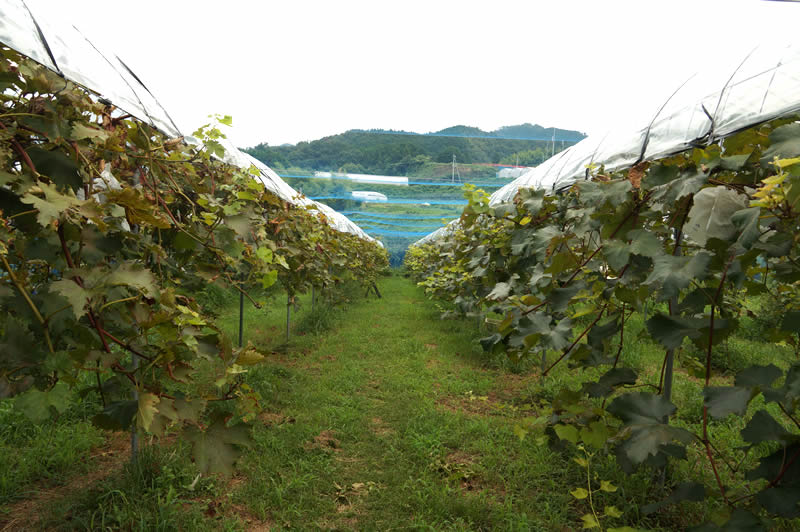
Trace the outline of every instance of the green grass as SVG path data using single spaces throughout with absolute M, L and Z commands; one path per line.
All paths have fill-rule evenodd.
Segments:
M 9 512 L 37 490 L 62 487 L 41 511 L 40 527 L 51 529 L 211 530 L 286 529 L 315 530 L 578 530 L 589 505 L 570 496 L 569 491 L 585 484 L 584 470 L 574 462 L 571 450 L 552 450 L 532 421 L 544 412 L 542 401 L 551 399 L 565 386 L 575 390 L 595 374 L 558 367 L 547 379 L 539 379 L 535 360 L 513 365 L 502 356 L 487 357 L 476 340 L 488 333 L 473 320 L 440 320 L 440 308 L 397 272 L 378 281 L 383 298 L 365 297 L 362 289 L 351 285 L 319 297 L 312 311 L 310 294 L 300 296 L 292 310 L 290 341 L 285 339 L 286 297 L 277 289 L 263 310 L 245 306 L 244 337 L 268 354 L 267 361 L 248 372 L 247 381 L 264 399 L 264 411 L 254 424 L 254 444 L 244 455 L 234 479 L 196 478 L 186 444 L 177 441 L 145 448 L 136 467 L 118 459 L 112 472 L 87 486 L 75 481 L 91 470 L 87 457 L 103 440 L 78 407 L 54 423 L 32 428 L 8 408 L 0 412 L 0 511 Z M 684 503 L 647 518 L 639 509 L 661 495 L 650 471 L 622 474 L 611 457 L 596 456 L 591 465 L 600 478 L 613 482 L 619 490 L 598 495 L 597 506 L 617 506 L 624 517 L 604 521 L 604 526 L 630 525 L 653 530 L 676 530 L 713 516 L 721 506 Z M 788 348 L 756 342 L 753 334 L 729 339 L 715 361 L 719 383 L 730 379 L 743 365 L 769 361 L 786 368 L 793 356 Z M 628 321 L 622 355 L 625 364 L 638 370 L 646 382 L 656 382 L 664 350 L 639 336 L 645 318 L 635 315 Z M 694 353 L 687 347 L 678 355 L 674 399 L 680 410 L 673 423 L 697 431 L 701 422 L 700 393 L 703 384 L 683 370 Z M 207 296 L 218 303 L 219 325 L 236 339 L 238 329 L 238 297 L 215 293 Z M 673 465 L 674 478 L 700 478 L 713 485 L 698 448 L 690 447 L 689 460 Z M 713 437 L 728 449 L 742 444 L 738 433 L 747 419 L 734 416 L 713 425 Z M 523 440 L 516 436 L 516 426 L 530 430 Z M 778 529 L 792 530 L 792 523 L 777 523 Z M 739 481 L 733 476 L 724 480 L 732 486 Z

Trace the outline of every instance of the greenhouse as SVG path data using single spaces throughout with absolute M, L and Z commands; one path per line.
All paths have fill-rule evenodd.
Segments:
M 117 56 L 110 52 L 99 49 L 75 27 L 45 13 L 35 12 L 21 0 L 1 0 L 0 5 L 0 42 L 36 61 L 67 79 L 87 88 L 125 112 L 151 125 L 171 137 L 183 137 L 187 143 L 197 144 L 196 139 L 182 134 L 169 115 L 139 77 Z M 259 178 L 267 190 L 284 200 L 297 206 L 313 209 L 325 215 L 327 222 L 337 231 L 354 234 L 369 241 L 375 241 L 355 224 L 325 205 L 305 198 L 286 183 L 271 168 L 242 152 L 226 139 L 219 139 L 225 150 L 224 161 L 247 171 L 252 165 L 259 169 Z
M 590 136 L 549 159 L 491 195 L 491 206 L 512 201 L 520 188 L 543 189 L 551 193 L 565 189 L 577 181 L 588 178 L 593 168 L 611 172 L 631 167 L 641 162 L 661 159 L 684 151 L 692 147 L 708 146 L 744 129 L 779 117 L 791 115 L 800 111 L 800 45 L 771 43 L 756 47 L 743 57 L 728 64 L 728 68 L 718 67 L 697 74 L 677 86 L 673 94 L 649 116 L 643 116 L 641 127 L 631 130 L 612 130 L 607 134 Z M 430 243 L 452 231 L 456 221 L 419 240 L 416 244 Z

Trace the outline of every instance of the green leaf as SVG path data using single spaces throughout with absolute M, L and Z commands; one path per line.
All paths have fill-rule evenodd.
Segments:
M 653 271 L 644 282 L 645 285 L 661 284 L 660 300 L 666 300 L 679 295 L 680 291 L 688 287 L 691 282 L 704 279 L 708 273 L 708 267 L 712 259 L 711 255 L 704 251 L 700 251 L 690 256 L 683 256 L 661 255 L 654 259 Z
M 662 242 L 651 232 L 642 229 L 628 232 L 627 237 L 631 239 L 630 249 L 630 253 L 652 258 L 664 255 L 663 246 Z
M 554 430 L 557 436 L 562 440 L 566 440 L 574 444 L 578 443 L 579 434 L 577 428 L 571 425 L 558 424 L 554 426 Z
M 663 423 L 677 408 L 662 396 L 645 393 L 632 393 L 623 395 L 617 398 L 607 407 L 607 411 L 619 418 L 631 429 L 629 437 L 619 448 L 629 460 L 634 464 L 642 463 L 650 457 L 662 452 L 662 447 L 671 443 L 676 440 L 686 443 L 692 440 L 692 435 L 686 430 L 670 426 Z
M 274 285 L 278 278 L 278 274 L 277 270 L 271 270 L 260 278 L 260 282 L 263 289 L 266 289 Z
M 193 456 L 200 472 L 205 475 L 221 474 L 227 477 L 233 474 L 234 464 L 241 454 L 239 446 L 249 446 L 251 442 L 250 430 L 241 424 L 233 427 L 227 427 L 223 419 L 218 417 L 205 432 L 193 427 L 187 428 L 186 437 L 193 444 Z
M 197 398 L 189 399 L 182 398 L 184 399 L 175 399 L 174 406 L 179 419 L 195 423 L 199 423 L 200 416 L 206 405 L 206 401 Z
M 751 390 L 748 388 L 724 386 L 726 387 L 708 387 L 704 388 L 704 403 L 712 417 L 717 418 L 721 418 L 734 413 L 743 416 L 747 409 L 747 406 L 752 396 Z
M 769 413 L 764 410 L 758 410 L 747 424 L 741 431 L 742 439 L 748 443 L 755 444 L 766 441 L 780 440 L 789 434 L 784 427 L 777 422 Z
M 70 135 L 73 140 L 96 139 L 101 142 L 105 142 L 109 136 L 108 132 L 104 131 L 104 130 L 88 126 L 84 123 L 75 121 L 73 126 Z
M 132 400 L 127 401 L 119 401 L 108 404 L 103 411 L 92 418 L 92 423 L 98 427 L 107 430 L 127 430 L 136 415 L 138 408 L 138 401 Z
M 627 384 L 632 385 L 636 383 L 637 377 L 636 373 L 629 368 L 613 368 L 603 375 L 595 382 L 589 382 L 584 385 L 584 389 L 590 397 L 603 397 L 612 393 L 616 387 Z
M 586 529 L 599 528 L 600 525 L 594 515 L 590 514 L 585 514 L 581 519 L 583 523 L 582 529 Z
M 570 491 L 570 494 L 577 499 L 584 499 L 588 497 L 589 493 L 585 488 L 577 488 L 575 489 Z
M 38 210 L 37 219 L 40 225 L 46 227 L 55 221 L 58 220 L 62 213 L 73 207 L 79 206 L 83 203 L 73 195 L 66 195 L 59 192 L 54 185 L 42 183 L 40 185 L 44 195 L 44 199 L 30 193 L 25 194 L 20 200 L 23 203 L 29 204 L 34 208 Z
M 600 490 L 606 492 L 615 492 L 617 491 L 617 487 L 613 485 L 610 481 L 604 480 L 602 480 L 601 483 Z
M 610 240 L 603 245 L 603 253 L 606 260 L 613 269 L 619 271 L 628 263 L 631 251 L 630 249 L 630 245 L 619 240 Z
M 735 378 L 735 386 L 740 387 L 756 387 L 767 388 L 771 387 L 772 383 L 782 375 L 782 371 L 776 365 L 770 364 L 766 366 L 752 366 L 745 369 L 738 373 Z
M 604 510 L 604 514 L 609 517 L 614 518 L 618 518 L 622 516 L 623 514 L 621 511 L 614 506 L 606 506 Z
M 800 156 L 800 124 L 796 123 L 791 123 L 776 128 L 769 134 L 770 146 L 763 154 L 761 161 L 762 166 L 766 166 L 772 162 L 774 158 L 782 159 Z
M 731 222 L 734 226 L 739 234 L 737 241 L 743 248 L 748 249 L 761 237 L 761 229 L 759 223 L 759 219 L 761 212 L 759 206 L 740 210 L 734 213 L 731 218 Z
M 605 445 L 610 435 L 607 427 L 602 421 L 594 421 L 587 427 L 580 428 L 580 439 L 586 444 L 597 449 L 602 449 Z
M 684 228 L 684 233 L 695 242 L 704 247 L 709 238 L 715 238 L 725 241 L 736 235 L 737 229 L 732 220 L 732 216 L 737 212 L 748 207 L 748 197 L 722 186 L 701 189 L 694 197 L 694 201 Z
M 585 283 L 579 282 L 575 282 L 564 288 L 557 287 L 553 289 L 549 295 L 548 300 L 551 306 L 552 311 L 558 313 L 563 312 L 568 306 L 572 298 L 585 288 Z
M 273 259 L 273 253 L 271 249 L 267 247 L 263 246 L 258 248 L 256 252 L 256 256 L 264 262 L 270 264 L 272 263 Z
M 36 147 L 31 147 L 27 151 L 36 169 L 39 173 L 48 177 L 62 190 L 70 189 L 76 192 L 83 184 L 83 180 L 78 171 L 78 167 L 75 161 L 59 150 L 50 151 Z
M 648 393 L 628 393 L 614 399 L 607 408 L 608 412 L 621 419 L 626 425 L 637 424 L 659 423 L 675 412 L 676 408 L 672 403 L 662 396 Z
M 70 279 L 63 279 L 50 284 L 50 289 L 67 299 L 72 308 L 75 317 L 79 318 L 86 313 L 86 307 L 89 297 L 89 292 Z
M 649 504 L 642 507 L 642 514 L 647 515 L 653 513 L 665 506 L 677 503 L 685 500 L 698 502 L 704 500 L 706 494 L 705 485 L 695 482 L 684 482 L 677 485 L 668 497 L 658 502 Z
M 14 404 L 15 408 L 23 413 L 31 420 L 36 423 L 43 422 L 50 418 L 52 409 L 60 413 L 64 411 L 69 405 L 70 394 L 69 387 L 61 381 L 48 391 L 43 391 L 33 388 L 16 397 Z
M 674 349 L 680 347 L 684 338 L 688 337 L 693 339 L 699 337 L 701 329 L 707 325 L 707 320 L 700 318 L 686 318 L 669 316 L 662 314 L 657 314 L 646 322 L 647 329 L 652 338 L 657 341 L 667 349 Z
M 733 511 L 730 518 L 726 524 L 721 527 L 721 532 L 766 532 L 767 529 L 762 522 L 757 516 L 750 512 L 741 508 L 733 509 Z
M 777 486 L 765 490 L 758 493 L 756 498 L 761 506 L 771 513 L 789 519 L 800 517 L 800 486 Z
M 192 251 L 196 249 L 198 245 L 197 241 L 189 235 L 182 231 L 178 231 L 175 236 L 172 242 L 172 246 L 178 251 Z
M 705 173 L 690 170 L 679 177 L 667 183 L 652 188 L 652 199 L 654 206 L 654 210 L 658 210 L 662 212 L 672 208 L 681 198 L 693 195 L 698 192 L 707 181 L 708 177 Z M 649 174 L 645 183 L 646 185 L 649 181 Z
M 105 285 L 112 286 L 122 285 L 134 288 L 141 291 L 146 295 L 150 297 L 157 295 L 156 284 L 155 278 L 151 271 L 138 264 L 129 262 L 121 264 L 113 270 L 105 280 Z

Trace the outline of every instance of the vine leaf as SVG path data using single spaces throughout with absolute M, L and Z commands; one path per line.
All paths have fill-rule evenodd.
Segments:
M 704 246 L 710 237 L 722 240 L 728 240 L 736 234 L 737 229 L 731 219 L 735 212 L 749 207 L 747 197 L 723 186 L 704 188 L 695 194 L 693 204 L 690 210 L 684 230 L 685 234 L 699 245 Z
M 106 280 L 106 284 L 111 286 L 120 285 L 130 286 L 140 290 L 145 294 L 152 297 L 157 294 L 156 287 L 156 282 L 152 272 L 139 265 L 130 262 L 122 264 L 113 270 Z
M 583 524 L 582 529 L 586 529 L 601 528 L 599 523 L 593 514 L 586 514 L 581 517 Z
M 742 439 L 748 443 L 755 444 L 766 441 L 779 440 L 789 435 L 785 428 L 781 425 L 765 410 L 758 410 L 747 424 L 741 431 Z
M 51 283 L 50 289 L 59 294 L 65 298 L 71 306 L 75 317 L 79 318 L 86 313 L 86 304 L 89 298 L 89 292 L 70 279 L 62 279 Z
M 785 518 L 792 519 L 800 516 L 800 486 L 777 486 L 765 490 L 758 493 L 756 498 L 761 506 L 771 513 L 778 515 Z
M 664 499 L 660 501 L 646 505 L 642 507 L 642 513 L 646 515 L 653 513 L 666 506 L 687 500 L 696 502 L 703 501 L 706 495 L 706 490 L 703 484 L 695 482 L 685 482 L 677 485 L 670 495 Z
M 753 395 L 750 389 L 746 388 L 725 386 L 726 387 L 708 387 L 704 388 L 704 403 L 708 408 L 708 413 L 715 418 L 721 418 L 733 413 L 742 415 L 746 412 L 748 404 Z
M 98 427 L 107 430 L 124 430 L 128 429 L 138 410 L 138 401 L 134 400 L 128 400 L 126 401 L 118 401 L 108 404 L 103 411 L 92 418 L 92 423 Z
M 752 366 L 738 373 L 735 378 L 735 386 L 740 387 L 754 387 L 769 388 L 775 380 L 782 376 L 782 372 L 776 365 L 770 364 L 766 366 Z
M 694 532 L 765 532 L 767 529 L 762 521 L 757 516 L 750 512 L 740 508 L 733 510 L 729 519 L 725 524 L 720 527 L 713 523 L 709 523 L 696 527 L 689 528 L 689 531 Z
M 74 161 L 61 151 L 55 150 L 51 151 L 36 147 L 31 147 L 27 151 L 38 172 L 48 177 L 63 190 L 69 188 L 75 191 L 84 183 L 78 171 L 78 167 Z
M 39 183 L 45 198 L 43 199 L 30 193 L 25 194 L 20 200 L 23 203 L 30 204 L 33 208 L 38 209 L 37 220 L 41 226 L 46 227 L 58 219 L 61 214 L 71 208 L 80 205 L 82 202 L 74 196 L 63 194 L 58 191 L 54 185 L 43 183 Z
M 796 123 L 791 123 L 776 128 L 769 134 L 770 143 L 770 147 L 764 152 L 760 163 L 765 166 L 771 163 L 775 157 L 781 159 L 791 157 L 796 157 L 800 150 L 800 124 Z
M 653 270 L 644 283 L 646 285 L 661 284 L 660 299 L 666 300 L 676 296 L 694 280 L 701 280 L 706 277 L 708 267 L 712 259 L 711 255 L 704 251 L 700 251 L 690 257 L 662 255 L 655 258 Z
M 688 318 L 669 316 L 662 314 L 657 314 L 646 322 L 647 329 L 651 336 L 663 346 L 667 349 L 674 349 L 680 347 L 685 336 L 693 339 L 699 337 L 700 331 L 707 324 L 705 319 L 692 317 Z
M 201 473 L 206 475 L 213 474 L 221 474 L 227 477 L 233 473 L 233 466 L 241 454 L 238 446 L 249 446 L 251 442 L 250 432 L 247 427 L 240 425 L 232 427 L 227 427 L 223 418 L 218 417 L 205 432 L 193 427 L 187 429 L 186 437 L 193 445 L 193 456 Z
M 661 447 L 677 440 L 685 443 L 691 441 L 693 436 L 686 430 L 664 424 L 663 421 L 676 410 L 676 407 L 662 396 L 646 393 L 630 393 L 618 397 L 608 406 L 607 411 L 622 420 L 626 428 L 630 429 L 630 436 L 619 448 L 633 464 L 639 464 L 645 461 L 648 457 L 657 455 L 661 451 Z
M 68 407 L 70 396 L 69 388 L 65 383 L 59 382 L 50 390 L 44 391 L 33 388 L 18 396 L 15 401 L 15 408 L 22 412 L 35 423 L 39 423 L 48 420 L 51 414 L 51 408 L 58 412 L 62 412 Z
M 632 385 L 636 383 L 637 377 L 636 373 L 630 368 L 613 368 L 603 375 L 595 382 L 586 383 L 583 388 L 590 397 L 603 397 L 612 393 L 617 386 L 628 384 Z

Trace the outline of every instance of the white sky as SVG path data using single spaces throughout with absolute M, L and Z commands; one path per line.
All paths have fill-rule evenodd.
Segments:
M 190 133 L 212 113 L 232 114 L 235 126 L 227 135 L 239 146 L 294 143 L 354 129 L 384 128 L 426 132 L 460 124 L 489 129 L 527 122 L 597 133 L 633 117 L 644 123 L 671 92 L 692 73 L 714 66 L 720 56 L 728 66 L 761 40 L 794 36 L 800 16 L 800 4 L 754 0 L 668 0 L 427 1 L 175 0 L 27 0 L 34 7 L 43 7 L 74 23 L 102 48 L 116 52 L 156 95 L 184 133 Z

